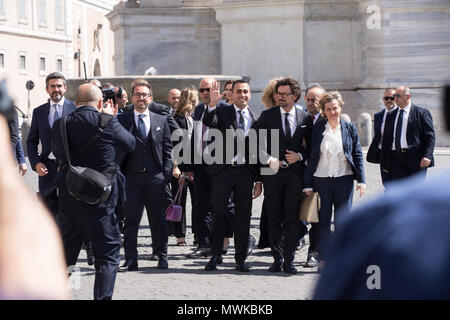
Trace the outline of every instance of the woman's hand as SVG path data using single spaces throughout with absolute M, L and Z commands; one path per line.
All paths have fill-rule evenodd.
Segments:
M 358 184 L 356 188 L 356 190 L 359 190 L 360 192 L 360 197 L 362 197 L 365 193 L 366 188 L 366 184 Z

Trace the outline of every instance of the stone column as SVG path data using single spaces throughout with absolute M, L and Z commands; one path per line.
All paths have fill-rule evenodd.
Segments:
M 209 5 L 217 1 L 203 1 L 193 0 L 189 1 L 173 0 L 166 1 L 152 0 L 141 0 L 136 8 L 136 2 L 121 3 L 115 6 L 113 11 L 106 16 L 110 19 L 111 27 L 115 34 L 115 46 L 116 74 L 121 75 L 143 75 L 146 70 L 152 66 L 157 69 L 157 75 L 180 74 L 220 74 L 220 27 L 215 19 L 215 12 Z

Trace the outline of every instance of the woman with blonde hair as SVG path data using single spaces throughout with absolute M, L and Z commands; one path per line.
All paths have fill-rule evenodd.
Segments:
M 317 226 L 316 241 L 320 260 L 324 261 L 324 256 L 332 235 L 330 230 L 333 205 L 335 214 L 335 228 L 339 223 L 340 216 L 335 213 L 345 214 L 351 209 L 353 197 L 354 179 L 358 182 L 356 189 L 360 191 L 360 197 L 366 191 L 363 158 L 363 154 L 356 127 L 353 123 L 344 121 L 341 117 L 342 107 L 344 103 L 338 91 L 324 93 L 318 102 L 324 119 L 316 123 L 313 129 L 311 144 L 311 151 L 307 167 L 304 174 L 304 191 L 307 196 L 311 196 L 313 191 L 318 192 L 321 199 L 321 205 L 319 213 L 319 222 Z
M 275 91 L 275 87 L 278 80 L 282 79 L 282 77 L 276 77 L 272 79 L 271 79 L 263 91 L 263 95 L 261 99 L 262 102 L 265 108 L 267 109 L 272 107 L 278 105 L 277 100 L 277 92 Z
M 172 222 L 174 233 L 177 239 L 177 246 L 186 246 L 185 236 L 186 232 L 186 207 L 187 189 L 189 189 L 191 197 L 192 212 L 193 216 L 196 208 L 194 201 L 195 197 L 194 192 L 193 182 L 187 178 L 183 177 L 180 173 L 189 170 L 183 170 L 183 163 L 178 164 L 174 162 L 173 176 L 177 179 L 183 179 L 178 183 L 172 183 L 172 195 L 174 198 L 179 188 L 180 187 L 184 187 L 181 195 L 182 217 L 181 222 Z M 189 139 L 191 139 L 193 130 L 193 119 L 191 115 L 194 109 L 198 104 L 199 101 L 198 96 L 198 91 L 193 87 L 188 87 L 183 89 L 182 88 L 179 101 L 175 110 L 174 119 L 179 124 L 180 129 L 187 130 Z M 194 224 L 193 226 L 193 232 L 194 230 Z

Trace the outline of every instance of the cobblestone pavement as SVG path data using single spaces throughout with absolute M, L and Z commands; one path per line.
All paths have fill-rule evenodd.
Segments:
M 157 262 L 148 260 L 151 254 L 151 237 L 145 213 L 140 227 L 138 243 L 139 261 L 139 271 L 123 273 L 118 273 L 115 287 L 114 300 L 121 300 L 133 299 L 170 300 L 280 300 L 311 299 L 319 275 L 316 268 L 304 268 L 301 264 L 306 261 L 308 240 L 306 235 L 306 246 L 298 251 L 294 262 L 299 272 L 297 275 L 291 276 L 284 273 L 271 273 L 267 271 L 272 261 L 269 249 L 254 249 L 252 254 L 247 260 L 252 270 L 248 273 L 242 273 L 234 270 L 233 241 L 223 263 L 219 266 L 217 271 L 206 272 L 202 269 L 209 259 L 186 259 L 185 255 L 191 252 L 194 248 L 190 225 L 190 212 L 188 209 L 188 218 L 187 247 L 177 247 L 175 237 L 169 237 L 169 270 L 160 270 L 156 268 Z M 77 275 L 70 280 L 72 298 L 76 300 L 92 299 L 95 270 L 93 266 L 88 266 L 84 250 L 82 250 L 77 266 L 79 271 Z M 379 174 L 379 166 L 365 162 L 367 186 L 367 194 L 361 199 L 355 193 L 354 206 L 374 198 L 383 191 Z M 450 148 L 438 148 L 435 153 L 436 161 L 436 167 L 429 170 L 429 177 L 438 174 L 443 170 L 450 168 Z M 262 202 L 262 196 L 253 202 L 251 226 L 251 233 L 259 240 L 259 220 Z M 35 191 L 37 188 L 37 175 L 33 172 L 29 172 L 25 177 L 28 183 Z M 125 254 L 121 248 L 121 264 Z

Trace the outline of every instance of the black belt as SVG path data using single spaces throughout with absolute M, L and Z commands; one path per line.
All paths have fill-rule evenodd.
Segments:
M 144 173 L 148 172 L 148 169 L 146 168 L 136 170 L 136 169 L 127 168 L 126 167 L 125 172 L 140 173 Z
M 392 150 L 391 153 L 404 153 L 408 151 L 408 148 L 402 148 L 399 150 Z

